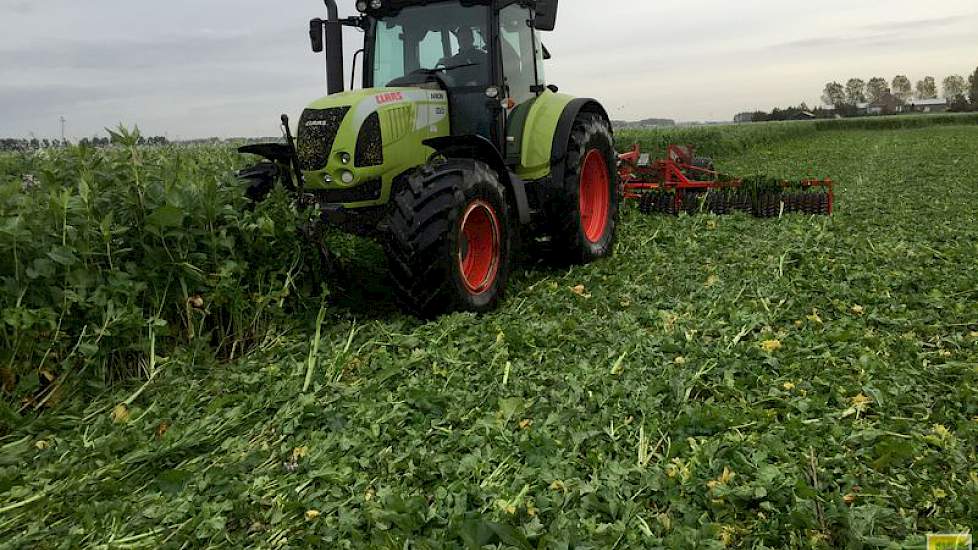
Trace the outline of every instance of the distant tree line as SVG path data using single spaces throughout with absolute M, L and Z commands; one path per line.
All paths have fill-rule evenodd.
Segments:
M 770 112 L 760 111 L 756 111 L 752 113 L 746 113 L 740 116 L 741 122 L 748 121 L 757 122 L 780 121 L 794 120 L 810 118 L 830 118 L 834 117 L 834 112 L 830 109 L 826 109 L 821 107 L 811 108 L 803 101 L 800 105 L 783 108 L 776 107 Z
M 40 139 L 36 138 L 0 138 L 0 151 L 27 151 L 54 148 L 60 148 L 65 147 L 70 143 L 57 139 L 52 140 L 45 138 Z M 94 147 L 107 147 L 111 145 L 111 141 L 109 137 L 86 137 L 78 141 L 78 145 Z M 167 138 L 162 136 L 155 136 L 151 137 L 140 137 L 138 145 L 158 146 L 163 145 L 167 145 L 169 142 Z
M 860 78 L 851 78 L 844 84 L 834 81 L 826 84 L 820 97 L 824 106 L 811 109 L 804 103 L 796 107 L 776 108 L 769 112 L 760 111 L 740 114 L 737 118 L 738 122 L 756 121 L 754 122 L 793 120 L 808 118 L 827 118 L 859 116 L 866 114 L 866 106 L 872 106 L 881 114 L 893 114 L 902 106 L 916 101 L 938 99 L 938 86 L 936 78 L 928 75 L 915 84 L 905 75 L 899 75 L 888 81 L 882 77 L 872 77 L 868 81 Z M 949 111 L 956 112 L 978 111 L 978 67 L 967 79 L 960 75 L 948 75 L 941 83 L 941 95 L 947 102 Z
M 930 100 L 938 98 L 937 80 L 932 76 L 927 76 L 913 84 L 906 75 L 897 75 L 889 82 L 881 77 L 874 77 L 866 81 L 860 78 L 850 78 L 845 85 L 835 81 L 826 84 L 821 97 L 823 104 L 839 111 L 845 111 L 845 107 L 865 104 L 887 106 L 894 103 L 902 105 L 918 100 Z M 942 96 L 953 110 L 966 111 L 978 109 L 978 69 L 966 79 L 960 75 L 950 75 L 942 80 Z

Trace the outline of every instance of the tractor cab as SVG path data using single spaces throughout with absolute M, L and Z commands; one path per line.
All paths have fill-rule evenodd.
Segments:
M 556 1 L 486 0 L 447 0 L 443 1 L 407 0 L 363 0 L 356 5 L 362 16 L 339 21 L 343 24 L 356 25 L 365 31 L 362 83 L 365 89 L 409 87 L 445 91 L 449 102 L 450 134 L 456 136 L 478 135 L 486 139 L 501 151 L 505 149 L 506 122 L 516 107 L 536 97 L 545 90 L 543 63 L 546 54 L 537 30 L 552 30 L 555 22 Z M 341 56 L 327 52 L 327 62 Z M 327 40 L 333 32 L 325 20 Z M 313 20 L 314 50 L 317 39 Z

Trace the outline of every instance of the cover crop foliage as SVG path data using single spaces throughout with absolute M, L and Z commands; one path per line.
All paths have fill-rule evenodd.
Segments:
M 893 130 L 816 131 L 811 123 L 628 134 L 619 143 L 692 142 L 729 174 L 766 174 L 785 180 L 827 176 L 837 181 L 837 210 L 832 217 L 797 215 L 761 221 L 745 214 L 645 216 L 628 206 L 615 258 L 586 267 L 520 266 L 506 304 L 484 317 L 457 313 L 422 324 L 394 309 L 378 247 L 358 242 L 341 252 L 327 307 L 284 311 L 279 304 L 298 252 L 287 208 L 243 212 L 229 175 L 238 160 L 224 148 L 137 150 L 138 164 L 124 145 L 103 154 L 76 150 L 52 157 L 1 157 L 5 206 L 2 252 L 11 274 L 65 243 L 90 278 L 102 278 L 101 269 L 135 285 L 129 336 L 113 343 L 147 358 L 150 320 L 159 316 L 158 374 L 151 382 L 119 381 L 97 395 L 68 394 L 56 408 L 0 418 L 0 545 L 15 548 L 506 548 L 924 548 L 926 533 L 972 531 L 978 512 L 978 214 L 978 128 L 972 124 Z M 36 328 L 37 348 L 56 345 L 44 365 L 73 364 L 106 313 L 71 297 L 69 313 L 89 316 L 63 342 Z M 65 285 L 80 297 L 113 292 L 113 279 L 75 291 L 75 270 L 56 268 L 39 305 L 60 313 Z M 111 267 L 97 222 L 82 207 L 112 197 L 100 210 L 114 215 Z M 186 299 L 199 295 L 210 310 L 202 326 L 186 322 Z M 179 226 L 148 221 L 170 201 L 187 211 Z M 36 224 L 38 244 L 20 234 L 17 263 L 11 259 L 10 227 Z M 87 203 L 79 198 L 79 175 L 94 164 Z M 40 188 L 22 192 L 22 173 L 36 174 Z M 4 305 L 43 291 L 20 286 Z M 61 194 L 74 197 L 65 234 Z M 235 307 L 245 312 L 236 330 L 225 329 Z M 135 165 L 144 189 L 142 210 L 133 185 Z M 90 367 L 69 381 L 87 381 L 98 370 Z M 106 335 L 92 358 L 110 352 Z M 226 262 L 246 264 L 221 277 Z M 35 371 L 37 364 L 16 363 L 21 373 Z
M 0 361 L 6 398 L 50 400 L 68 377 L 78 387 L 90 382 L 149 375 L 155 354 L 166 355 L 180 345 L 210 350 L 223 357 L 238 355 L 262 339 L 281 310 L 301 266 L 302 248 L 295 237 L 296 218 L 282 195 L 250 212 L 233 175 L 239 156 L 226 148 L 138 147 L 139 133 L 120 128 L 112 134 L 115 147 L 103 150 L 82 146 L 0 156 Z

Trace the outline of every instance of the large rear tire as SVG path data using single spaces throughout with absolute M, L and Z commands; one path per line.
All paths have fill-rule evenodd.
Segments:
M 610 125 L 604 118 L 592 113 L 581 113 L 573 125 L 565 160 L 564 181 L 554 183 L 556 192 L 547 206 L 551 227 L 551 235 L 557 257 L 573 264 L 586 264 L 611 255 L 613 251 L 616 235 L 619 200 L 614 144 Z
M 487 312 L 496 308 L 503 296 L 510 270 L 513 229 L 505 189 L 496 173 L 487 165 L 479 161 L 450 159 L 446 162 L 425 166 L 408 177 L 407 185 L 395 195 L 387 223 L 384 243 L 396 296 L 401 306 L 411 313 L 424 319 L 455 311 Z

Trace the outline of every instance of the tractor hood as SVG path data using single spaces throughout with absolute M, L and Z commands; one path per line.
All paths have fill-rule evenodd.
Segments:
M 308 189 L 347 189 L 381 181 L 383 189 L 397 175 L 413 167 L 419 158 L 426 160 L 428 155 L 418 149 L 424 149 L 423 140 L 449 135 L 448 99 L 445 91 L 414 88 L 376 88 L 339 93 L 323 97 L 311 103 L 300 117 L 297 130 L 297 152 Z M 384 196 L 360 195 L 354 198 L 383 202 Z

